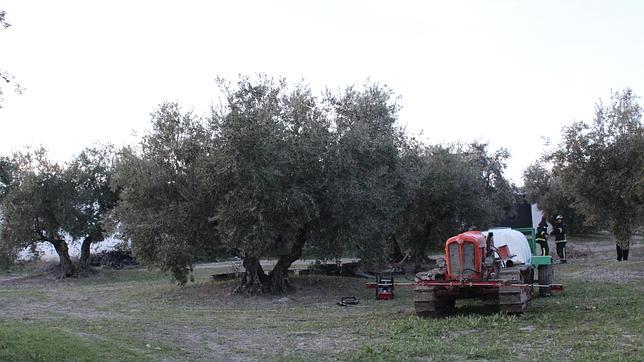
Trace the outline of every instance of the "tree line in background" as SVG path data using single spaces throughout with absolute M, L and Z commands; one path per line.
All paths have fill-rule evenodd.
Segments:
M 422 264 L 427 248 L 473 226 L 483 229 L 512 214 L 517 190 L 503 175 L 509 154 L 506 150 L 490 151 L 486 144 L 428 145 L 405 133 L 398 123 L 398 109 L 392 90 L 374 83 L 316 97 L 304 83 L 289 85 L 284 81 L 262 76 L 255 78 L 242 77 L 234 84 L 218 80 L 225 100 L 206 117 L 182 111 L 176 103 L 165 103 L 152 113 L 152 128 L 138 144 L 118 150 L 106 145 L 85 150 L 64 166 L 48 160 L 45 150 L 26 151 L 0 158 L 0 247 L 10 260 L 19 249 L 45 242 L 52 244 L 60 257 L 62 277 L 75 275 L 78 269 L 69 257 L 67 239 L 81 242 L 80 270 L 86 269 L 91 244 L 100 240 L 113 233 L 130 242 L 138 261 L 171 273 L 181 285 L 189 281 L 194 262 L 232 256 L 242 257 L 245 270 L 238 289 L 239 293 L 282 292 L 289 289 L 287 271 L 291 263 L 304 255 L 321 258 L 351 255 L 376 264 L 407 254 L 407 259 Z M 545 207 L 570 207 L 590 220 L 591 211 L 572 190 L 574 180 L 564 173 L 531 167 L 538 175 L 526 181 L 527 195 Z M 567 138 L 561 152 L 550 155 L 558 170 L 574 166 L 563 158 Z M 261 258 L 275 258 L 276 265 L 269 272 L 260 265 Z M 641 181 L 639 196 L 630 202 L 641 207 Z M 638 118 L 639 142 L 641 148 L 641 122 Z M 624 133 L 634 133 L 626 127 Z
M 512 212 L 514 188 L 503 176 L 508 151 L 490 152 L 485 144 L 455 145 L 426 145 L 407 135 L 398 124 L 398 108 L 391 90 L 373 83 L 315 97 L 306 84 L 289 85 L 262 75 L 254 79 L 243 77 L 235 84 L 218 80 L 226 99 L 206 117 L 182 111 L 176 103 L 162 104 L 152 115 L 152 128 L 137 145 L 117 150 L 108 146 L 86 149 L 64 166 L 48 160 L 45 150 L 19 152 L 0 160 L 0 239 L 6 254 L 44 242 L 51 243 L 60 257 L 62 276 L 73 276 L 77 271 L 68 254 L 66 237 L 82 242 L 80 268 L 86 268 L 90 246 L 112 232 L 129 241 L 138 261 L 171 273 L 182 284 L 189 280 L 193 263 L 210 257 L 241 256 L 246 272 L 238 290 L 251 293 L 289 290 L 287 271 L 290 265 L 304 254 L 321 258 L 354 255 L 376 263 L 384 261 L 392 244 L 422 263 L 427 247 L 473 225 L 484 227 Z M 258 261 L 268 257 L 278 260 L 272 271 L 264 271 Z

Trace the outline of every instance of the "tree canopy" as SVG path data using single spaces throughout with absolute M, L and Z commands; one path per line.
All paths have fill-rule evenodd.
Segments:
M 622 91 L 613 93 L 610 104 L 597 103 L 592 123 L 576 122 L 562 130 L 563 141 L 556 150 L 547 155 L 547 159 L 553 162 L 553 175 L 561 178 L 565 189 L 574 197 L 574 205 L 589 221 L 606 224 L 617 240 L 628 241 L 636 228 L 644 223 L 644 128 L 642 124 L 642 109 L 638 102 L 638 98 L 630 88 Z
M 65 170 L 65 179 L 74 189 L 73 197 L 74 209 L 73 217 L 69 218 L 63 228 L 73 239 L 82 239 L 80 260 L 79 264 L 82 270 L 89 268 L 90 248 L 92 243 L 103 241 L 108 234 L 109 224 L 107 218 L 112 209 L 116 206 L 119 196 L 119 188 L 112 188 L 112 179 L 117 155 L 112 145 L 105 145 L 85 149 L 71 161 Z
M 106 232 L 104 222 L 107 212 L 114 207 L 118 199 L 117 193 L 110 188 L 112 153 L 109 147 L 98 147 L 84 150 L 69 165 L 62 165 L 50 160 L 45 149 L 15 153 L 12 157 L 0 159 L 0 249 L 14 252 L 21 248 L 35 248 L 39 243 L 46 242 L 52 244 L 61 261 L 61 275 L 65 277 L 76 275 L 77 269 L 68 254 L 68 241 L 83 238 L 80 267 L 85 270 L 88 266 L 91 242 L 103 240 Z
M 112 187 L 121 189 L 120 200 L 112 215 L 113 224 L 117 225 L 121 236 L 127 240 L 131 240 L 133 251 L 139 261 L 145 264 L 157 266 L 163 271 L 170 271 L 179 282 L 185 283 L 191 271 L 192 263 L 202 255 L 217 249 L 220 245 L 214 216 L 221 199 L 209 158 L 215 151 L 216 140 L 207 133 L 205 124 L 191 113 L 181 113 L 177 104 L 167 102 L 152 114 L 152 130 L 143 137 L 138 147 L 128 147 L 122 150 L 116 166 Z
M 510 183 L 504 178 L 505 160 L 508 156 L 507 151 L 501 150 L 490 155 L 486 145 L 475 143 L 467 146 L 457 145 L 447 146 L 443 145 L 427 146 L 417 144 L 406 150 L 402 157 L 408 179 L 406 193 L 404 198 L 405 208 L 398 219 L 398 231 L 395 239 L 411 252 L 411 256 L 417 263 L 422 261 L 427 247 L 439 245 L 452 235 L 470 228 L 486 228 L 513 212 L 514 191 Z
M 69 256 L 67 243 L 64 237 L 64 225 L 74 216 L 74 207 L 72 198 L 68 197 L 74 193 L 73 186 L 65 180 L 64 169 L 59 165 L 49 160 L 44 149 L 40 149 L 33 152 L 25 153 L 16 153 L 11 160 L 10 175 L 10 182 L 5 187 L 1 200 L 2 219 L 0 219 L 0 225 L 3 248 L 22 248 L 29 247 L 34 248 L 39 242 L 48 242 L 52 244 L 59 256 L 61 263 L 61 276 L 70 276 L 76 274 L 76 269 Z
M 544 215 L 550 222 L 554 224 L 554 220 L 557 215 L 565 215 L 567 228 L 570 233 L 579 233 L 591 230 L 597 225 L 597 222 L 591 224 L 577 208 L 573 194 L 568 191 L 562 178 L 560 175 L 555 175 L 550 169 L 545 166 L 545 160 L 531 165 L 525 170 L 523 175 L 524 185 L 527 200 L 532 203 L 536 203 L 539 209 L 543 211 Z

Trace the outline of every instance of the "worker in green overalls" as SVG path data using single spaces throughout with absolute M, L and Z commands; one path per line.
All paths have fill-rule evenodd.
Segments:
M 560 263 L 567 263 L 566 256 L 566 227 L 563 221 L 563 216 L 559 214 L 556 218 L 553 230 L 551 234 L 555 236 L 556 251 L 560 259 Z
M 548 236 L 547 232 L 548 226 L 545 215 L 543 216 L 540 223 L 538 225 L 536 233 L 536 242 L 540 245 L 541 251 L 541 256 L 545 256 L 549 255 L 549 249 L 547 240 Z

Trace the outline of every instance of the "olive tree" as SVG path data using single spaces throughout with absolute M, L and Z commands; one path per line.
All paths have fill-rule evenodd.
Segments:
M 103 241 L 107 235 L 109 227 L 105 225 L 108 214 L 115 207 L 118 200 L 118 188 L 112 188 L 112 180 L 116 155 L 114 148 L 109 145 L 86 148 L 72 160 L 65 170 L 65 178 L 73 187 L 74 208 L 72 216 L 66 219 L 63 229 L 74 239 L 82 239 L 79 263 L 81 270 L 89 269 L 90 253 L 92 243 Z
M 152 115 L 152 130 L 143 137 L 138 147 L 128 147 L 121 150 L 115 168 L 112 187 L 120 190 L 120 200 L 110 217 L 122 237 L 132 242 L 133 253 L 140 262 L 171 272 L 179 283 L 185 284 L 190 276 L 194 261 L 205 255 L 211 255 L 221 252 L 215 216 L 221 198 L 217 181 L 213 176 L 210 157 L 215 151 L 217 134 L 208 134 L 203 121 L 190 113 L 182 113 L 177 103 L 164 103 Z
M 576 122 L 563 129 L 561 145 L 546 157 L 553 162 L 553 174 L 562 179 L 564 186 L 574 197 L 574 204 L 590 222 L 605 223 L 622 248 L 627 249 L 633 231 L 644 223 L 644 145 L 644 128 L 642 124 L 642 109 L 638 102 L 638 98 L 630 89 L 613 93 L 609 104 L 597 103 L 592 123 Z
M 570 233 L 578 233 L 590 230 L 596 225 L 590 225 L 576 207 L 576 203 L 572 193 L 571 193 L 564 187 L 564 183 L 561 176 L 554 175 L 551 169 L 547 168 L 539 163 L 535 163 L 524 170 L 523 178 L 524 182 L 524 190 L 528 201 L 532 203 L 536 203 L 539 209 L 543 211 L 544 215 L 554 223 L 554 218 L 560 214 L 566 216 L 566 224 Z
M 12 180 L 13 166 L 11 161 L 8 157 L 0 156 L 0 268 L 4 268 L 10 266 L 15 260 L 18 250 L 15 245 L 8 245 L 3 242 L 2 229 L 3 221 L 2 223 L 3 215 L 2 208 L 1 208 L 3 196 L 8 189 L 8 187 Z
M 388 88 L 370 84 L 361 89 L 350 87 L 339 94 L 327 93 L 322 100 L 312 96 L 308 87 L 299 84 L 290 89 L 284 81 L 261 77 L 254 81 L 244 77 L 232 88 L 226 88 L 227 104 L 213 116 L 220 131 L 221 147 L 217 153 L 219 170 L 225 195 L 217 214 L 222 241 L 242 255 L 246 272 L 239 290 L 254 292 L 262 291 L 281 292 L 289 289 L 287 270 L 294 261 L 301 257 L 304 248 L 319 256 L 339 256 L 346 252 L 368 257 L 381 255 L 383 242 L 393 229 L 391 219 L 396 212 L 395 188 L 399 182 L 398 167 L 398 140 L 401 132 L 395 125 L 397 107 Z M 275 267 L 266 274 L 258 261 L 263 257 L 278 258 Z
M 64 226 L 75 214 L 73 198 L 74 192 L 73 186 L 66 180 L 64 167 L 48 159 L 45 149 L 40 149 L 33 152 L 15 153 L 11 159 L 10 176 L 10 182 L 3 187 L 0 209 L 2 213 L 0 220 L 1 237 L 0 242 L 6 248 L 17 248 L 34 247 L 39 243 L 47 242 L 53 246 L 59 257 L 61 268 L 61 277 L 68 277 L 76 274 L 76 268 L 69 255 Z
M 406 174 L 408 178 L 406 204 L 400 216 L 396 238 L 409 255 L 411 261 L 421 265 L 426 259 L 425 252 L 428 246 L 439 245 L 450 236 L 472 227 L 483 228 L 489 226 L 512 211 L 513 188 L 503 175 L 505 158 L 509 155 L 503 150 L 489 154 L 486 144 L 458 145 L 440 145 L 428 146 L 417 144 L 404 153 L 402 159 L 407 170 Z
M 387 242 L 395 232 L 397 218 L 404 205 L 405 171 L 401 162 L 401 153 L 405 145 L 404 131 L 398 124 L 398 105 L 393 91 L 385 86 L 374 84 L 367 84 L 361 88 L 351 87 L 336 95 L 327 93 L 326 102 L 331 111 L 333 130 L 330 156 L 327 161 L 329 175 L 326 191 L 324 220 L 327 224 L 324 232 L 334 237 L 328 242 L 336 242 L 335 246 L 325 244 L 326 248 L 338 249 L 376 263 L 384 262 L 384 250 Z
M 239 292 L 255 293 L 264 291 L 281 292 L 289 288 L 286 275 L 291 263 L 300 257 L 305 244 L 312 237 L 320 212 L 320 202 L 325 181 L 324 166 L 328 144 L 328 125 L 310 92 L 304 85 L 298 85 L 290 91 L 283 80 L 276 81 L 263 76 L 256 80 L 242 77 L 233 88 L 221 79 L 220 84 L 226 96 L 226 103 L 213 113 L 213 122 L 220 131 L 220 146 L 213 156 L 217 174 L 221 182 L 216 185 L 225 194 L 216 214 L 218 227 L 223 243 L 243 257 L 243 264 L 246 271 L 242 279 Z M 265 257 L 277 258 L 276 265 L 266 274 L 258 260 Z

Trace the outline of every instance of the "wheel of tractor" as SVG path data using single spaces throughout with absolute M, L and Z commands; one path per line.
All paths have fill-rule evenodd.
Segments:
M 521 313 L 526 310 L 532 297 L 532 291 L 531 287 L 527 286 L 520 287 L 511 285 L 512 284 L 525 284 L 529 282 L 530 274 L 529 266 L 516 266 L 514 267 L 501 269 L 500 279 L 510 283 L 510 284 L 500 287 L 498 292 L 499 294 L 498 302 L 500 311 L 508 313 Z
M 540 265 L 538 268 L 538 279 L 539 285 L 551 285 L 554 281 L 554 273 L 552 265 Z M 550 296 L 553 294 L 550 287 L 547 288 L 541 287 L 539 289 L 539 296 Z
M 421 317 L 435 317 L 447 314 L 449 312 L 455 307 L 455 299 L 453 296 L 441 295 L 443 291 L 440 290 L 433 287 L 421 286 L 417 286 L 414 290 L 414 306 L 417 315 Z
M 519 287 L 505 286 L 500 288 L 499 289 L 499 310 L 502 312 L 515 314 L 522 313 L 526 310 L 531 299 L 531 292 L 529 287 Z
M 445 315 L 450 313 L 454 309 L 455 305 L 455 298 L 448 296 L 442 296 L 436 297 L 435 304 L 435 312 L 431 315 L 434 317 Z

